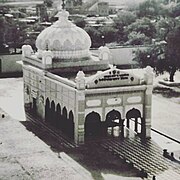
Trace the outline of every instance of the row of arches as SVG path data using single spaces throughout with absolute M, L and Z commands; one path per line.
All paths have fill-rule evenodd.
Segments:
M 68 111 L 70 112 L 68 114 L 66 107 L 63 107 L 61 110 L 61 107 L 59 103 L 55 106 L 55 102 L 53 101 L 51 101 L 50 103 L 49 98 L 46 99 L 45 112 L 45 121 L 53 126 L 58 129 L 59 129 L 65 134 L 69 137 L 73 139 L 74 137 L 74 116 L 72 111 Z
M 96 112 L 93 111 L 86 116 L 85 121 L 85 137 L 98 136 L 107 135 L 124 136 L 124 126 L 125 126 L 130 129 L 130 128 L 134 128 L 133 130 L 137 133 L 142 136 L 145 136 L 145 124 L 140 112 L 138 109 L 133 108 L 127 112 L 126 115 L 126 119 L 122 119 L 121 117 L 121 113 L 119 111 L 112 109 L 106 116 L 105 121 L 101 121 L 101 119 L 100 115 Z M 116 131 L 116 135 L 115 133 Z
M 93 111 L 86 115 L 85 119 L 84 128 L 85 136 L 86 138 L 90 137 L 107 136 L 107 135 L 124 136 L 124 126 L 125 126 L 130 129 L 133 129 L 137 133 L 143 137 L 144 135 L 145 137 L 145 122 L 141 115 L 141 113 L 138 109 L 134 108 L 131 108 L 126 114 L 126 118 L 122 120 L 121 114 L 120 112 L 114 109 L 108 112 L 105 118 L 105 121 L 102 121 L 100 116 L 99 113 Z M 72 110 L 68 112 L 66 107 L 61 107 L 59 103 L 56 106 L 54 101 L 50 102 L 49 98 L 46 99 L 45 110 L 45 121 L 53 126 L 58 129 L 59 129 L 70 138 L 74 139 L 74 115 L 72 111 Z M 36 101 L 34 98 L 32 104 L 33 112 L 35 112 L 37 107 L 36 105 Z
M 121 119 L 121 115 L 118 111 L 114 110 L 112 110 L 106 115 L 106 119 L 105 121 L 101 121 L 101 119 L 100 115 L 96 112 L 94 112 L 94 111 L 88 114 L 85 119 L 85 136 L 86 138 L 94 136 L 106 136 L 108 133 L 108 129 L 110 132 L 109 132 L 112 136 L 113 135 L 113 131 L 114 127 L 118 127 L 121 134 L 122 135 L 124 134 L 123 129 L 123 120 Z

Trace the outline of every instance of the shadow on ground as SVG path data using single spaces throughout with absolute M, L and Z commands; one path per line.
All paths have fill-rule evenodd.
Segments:
M 50 133 L 45 130 L 41 128 L 37 127 L 29 121 L 22 121 L 21 123 L 25 126 L 27 130 L 32 132 L 48 145 L 51 147 L 52 151 L 56 152 L 64 152 L 90 172 L 92 176 L 95 180 L 102 180 L 104 179 L 101 173 L 106 174 L 111 174 L 116 176 L 133 177 L 139 177 L 139 171 L 135 168 L 126 163 L 121 159 L 112 154 L 103 148 L 99 146 L 99 143 L 89 142 L 84 145 L 78 146 L 80 147 L 71 148 L 60 142 L 49 134 Z

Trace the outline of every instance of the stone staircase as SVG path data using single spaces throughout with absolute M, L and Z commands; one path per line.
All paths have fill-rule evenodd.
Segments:
M 179 164 L 164 157 L 163 156 L 163 151 L 156 143 L 151 140 L 148 140 L 144 142 L 137 136 L 133 136 L 135 137 L 122 138 L 124 139 L 116 138 L 106 139 L 102 141 L 101 141 L 100 145 L 104 148 L 111 152 L 115 155 L 119 157 L 128 163 L 133 164 L 133 166 L 140 170 L 144 169 L 147 174 L 148 174 L 148 178 L 146 179 L 152 179 L 153 175 L 156 176 L 156 179 L 161 180 L 169 180 L 173 179 L 176 180 L 180 180 L 180 164 Z

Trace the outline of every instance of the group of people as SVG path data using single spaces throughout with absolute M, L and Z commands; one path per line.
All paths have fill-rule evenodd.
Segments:
M 165 150 L 164 148 L 163 152 L 163 156 L 166 158 L 171 159 L 169 160 L 174 161 L 180 163 L 179 159 L 178 161 L 174 156 L 174 153 L 173 152 L 169 153 L 166 148 Z

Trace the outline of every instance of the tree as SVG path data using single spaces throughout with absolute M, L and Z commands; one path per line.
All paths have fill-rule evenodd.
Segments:
M 117 17 L 113 19 L 114 21 L 114 28 L 117 29 L 116 36 L 116 41 L 120 43 L 122 42 L 126 42 L 127 41 L 127 37 L 128 35 L 126 31 L 125 32 L 126 27 L 134 22 L 135 22 L 136 18 L 136 16 L 133 12 L 127 11 L 121 11 L 119 12 Z
M 167 37 L 168 33 L 174 29 L 177 23 L 175 19 L 170 17 L 165 17 L 167 18 L 162 18 L 158 21 L 157 21 L 155 26 L 156 26 L 157 37 L 159 40 L 163 40 L 167 41 Z
M 22 22 L 16 21 L 18 20 L 3 18 L 5 17 L 1 17 L 0 20 L 0 25 L 1 23 L 0 30 L 0 45 L 2 53 L 5 49 L 3 51 L 4 46 L 8 46 L 10 48 L 14 48 L 14 52 L 16 53 L 16 48 L 17 48 L 21 47 L 25 39 L 26 35 L 25 29 L 27 28 L 27 25 Z
M 139 45 L 150 44 L 150 40 L 151 42 L 150 38 L 149 38 L 146 36 L 144 36 L 146 35 L 139 32 L 133 31 L 128 35 L 128 39 L 129 39 L 126 43 L 126 44 L 135 45 Z
M 53 1 L 51 0 L 44 0 L 44 4 L 48 7 L 52 7 L 53 3 Z
M 74 23 L 79 27 L 84 28 L 86 26 L 86 22 L 83 17 L 77 17 L 73 18 Z
M 135 56 L 133 60 L 138 62 L 140 66 L 140 67 L 145 68 L 147 66 L 151 66 L 155 70 L 157 74 L 162 74 L 164 72 L 166 64 L 165 63 L 165 54 L 164 45 L 160 43 L 159 43 L 152 46 L 146 48 L 142 50 L 139 50 L 139 49 L 134 52 Z
M 92 47 L 98 47 L 102 45 L 102 41 L 101 32 L 97 29 L 96 28 L 87 26 L 87 27 L 84 28 L 84 30 L 88 33 L 91 38 L 92 42 Z
M 103 39 L 104 43 L 109 43 L 116 42 L 116 39 L 117 29 L 114 28 L 110 26 L 101 26 L 103 27 L 99 27 L 98 31 L 99 30 L 101 35 L 101 39 L 104 35 L 104 41 Z
M 172 9 L 171 13 L 172 17 L 176 17 L 180 16 L 180 3 L 176 4 L 175 4 L 174 8 L 173 6 Z
M 6 53 L 10 50 L 8 50 L 5 38 L 5 34 L 7 27 L 7 23 L 4 17 L 0 17 L 0 25 L 1 23 L 0 30 L 0 53 Z
M 147 0 L 145 1 L 141 3 L 140 3 L 138 11 L 138 13 L 137 13 L 139 17 L 148 17 L 152 19 L 153 18 L 157 18 L 159 16 L 159 12 L 161 8 L 161 6 L 159 2 L 155 0 Z
M 122 10 L 124 11 L 119 11 L 118 14 L 119 15 L 115 18 L 114 19 L 115 27 L 122 26 L 127 26 L 134 22 L 135 22 L 136 18 L 136 16 L 133 12 Z
M 156 33 L 155 25 L 153 24 L 149 18 L 141 18 L 143 19 L 138 19 L 133 23 L 129 25 L 126 29 L 126 30 L 128 33 L 128 34 L 133 31 L 135 31 L 145 35 L 146 36 L 152 39 L 153 38 L 155 37 Z
M 168 72 L 169 74 L 169 80 L 170 82 L 174 82 L 174 76 L 177 70 L 180 70 L 180 27 L 177 27 L 176 29 L 169 33 L 167 39 L 167 43 L 164 41 L 159 42 L 144 50 L 138 50 L 133 53 L 135 53 L 135 57 L 134 60 L 138 62 L 140 66 L 141 67 L 145 67 L 149 65 L 149 66 L 153 67 L 157 74 L 161 74 L 165 72 Z
M 170 81 L 173 82 L 174 80 L 174 76 L 176 71 L 179 70 L 180 70 L 180 26 L 177 27 L 168 34 L 167 39 L 167 43 L 166 52 L 165 50 L 166 59 L 167 69 L 166 69 L 170 74 Z

